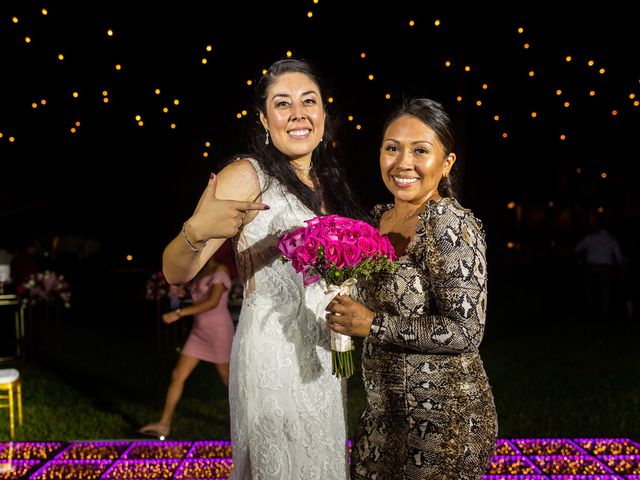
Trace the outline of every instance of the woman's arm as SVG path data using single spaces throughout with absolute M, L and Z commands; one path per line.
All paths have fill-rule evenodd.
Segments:
M 223 282 L 216 282 L 211 285 L 209 296 L 201 302 L 195 303 L 189 306 L 168 312 L 163 315 L 163 321 L 168 324 L 173 322 L 185 316 L 192 316 L 213 309 L 217 307 L 223 294 L 228 288 Z M 216 271 L 223 271 L 228 275 L 229 271 L 226 266 L 220 265 Z
M 486 247 L 482 231 L 478 223 L 469 213 L 436 204 L 428 219 L 427 230 L 426 273 L 431 281 L 435 307 L 428 315 L 398 316 L 380 312 L 374 313 L 353 300 L 345 298 L 347 318 L 339 316 L 330 317 L 330 322 L 339 323 L 338 327 L 328 325 L 337 332 L 349 335 L 362 333 L 367 322 L 371 321 L 369 334 L 383 342 L 432 353 L 457 353 L 477 351 L 483 335 L 486 315 Z M 343 312 L 340 308 L 333 311 Z
M 223 243 L 226 239 L 235 236 L 242 226 L 250 222 L 258 212 L 270 208 L 266 205 L 254 202 L 260 195 L 260 184 L 256 171 L 248 160 L 239 160 L 228 165 L 216 176 L 212 176 L 198 203 L 192 216 L 185 222 L 183 230 L 168 244 L 163 253 L 163 273 L 170 284 L 181 284 L 191 280 Z M 195 252 L 191 247 L 202 250 Z

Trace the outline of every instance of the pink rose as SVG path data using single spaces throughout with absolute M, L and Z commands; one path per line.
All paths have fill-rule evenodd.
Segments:
M 304 263 L 302 259 L 298 256 L 295 256 L 291 258 L 291 263 L 295 271 L 298 273 L 302 272 L 305 268 L 306 265 Z
M 311 236 L 319 238 L 321 238 L 325 236 L 325 228 L 324 224 L 320 222 L 316 222 L 316 223 L 311 225 L 307 227 L 305 234 L 305 236 Z
M 358 222 L 350 227 L 345 233 L 345 238 L 349 239 L 356 240 L 363 237 L 371 237 L 371 233 L 370 228 L 366 228 L 363 224 L 363 222 Z
M 344 260 L 342 256 L 342 252 L 341 245 L 339 242 L 329 239 L 325 239 L 322 243 L 324 250 L 324 254 L 328 264 L 332 263 L 338 268 L 342 268 L 344 265 Z
M 373 257 L 378 250 L 378 244 L 375 240 L 370 237 L 361 237 L 357 239 L 357 245 L 361 252 L 364 257 L 369 258 Z
M 312 237 L 304 240 L 304 244 L 300 247 L 296 251 L 298 258 L 306 265 L 310 266 L 315 264 L 317 260 L 318 256 L 318 251 L 319 241 L 315 238 Z
M 354 224 L 354 220 L 348 218 L 335 216 L 333 220 L 333 225 L 337 228 L 341 230 L 347 230 L 351 229 Z
M 317 225 L 322 222 L 322 217 L 315 217 L 313 218 L 305 221 L 305 222 L 309 227 Z
M 303 232 L 296 230 L 296 231 L 285 234 L 278 243 L 278 248 L 285 258 L 291 259 L 292 256 L 295 249 L 298 248 L 301 243 Z
M 386 236 L 382 236 L 380 240 L 379 245 L 380 252 L 385 255 L 391 260 L 396 260 L 397 258 L 393 247 L 389 240 Z
M 360 263 L 362 259 L 362 252 L 355 243 L 350 242 L 348 243 L 342 243 L 342 253 L 345 263 L 347 267 L 354 267 Z

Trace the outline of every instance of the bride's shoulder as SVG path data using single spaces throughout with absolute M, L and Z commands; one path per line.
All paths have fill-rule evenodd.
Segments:
M 253 160 L 248 158 L 238 158 L 225 166 L 217 175 L 217 183 L 216 196 L 221 199 L 240 200 L 244 200 L 253 201 L 261 191 L 261 186 L 260 177 Z

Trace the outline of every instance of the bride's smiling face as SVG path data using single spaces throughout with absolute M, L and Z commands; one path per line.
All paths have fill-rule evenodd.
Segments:
M 266 104 L 266 114 L 260 112 L 260 118 L 264 128 L 268 131 L 274 146 L 292 160 L 311 155 L 313 151 L 319 144 L 324 134 L 325 114 L 319 88 L 305 73 L 291 72 L 280 75 L 269 89 Z

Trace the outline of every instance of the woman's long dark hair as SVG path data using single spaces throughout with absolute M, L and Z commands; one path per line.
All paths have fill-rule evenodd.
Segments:
M 455 141 L 453 131 L 453 124 L 450 117 L 439 102 L 426 98 L 408 98 L 388 116 L 383 124 L 382 135 L 384 134 L 391 123 L 403 116 L 413 116 L 427 125 L 435 132 L 441 144 L 443 145 L 445 157 L 454 151 L 455 147 Z M 454 187 L 455 179 L 453 168 L 446 177 L 443 176 L 438 187 L 439 194 L 444 197 L 456 197 L 456 192 Z
M 338 160 L 334 143 L 336 128 L 333 120 L 327 110 L 326 100 L 328 96 L 324 83 L 312 64 L 305 60 L 283 59 L 273 63 L 266 74 L 257 82 L 255 102 L 255 122 L 250 126 L 249 141 L 251 152 L 249 156 L 258 161 L 265 173 L 277 179 L 308 208 L 320 216 L 324 204 L 325 214 L 337 214 L 354 218 L 362 218 L 366 216 L 363 209 L 356 200 L 347 180 L 346 172 Z M 280 76 L 292 72 L 301 73 L 307 76 L 317 85 L 325 111 L 325 125 L 323 138 L 312 154 L 312 168 L 310 173 L 318 189 L 314 191 L 302 182 L 297 176 L 290 163 L 290 159 L 276 148 L 272 142 L 265 144 L 265 130 L 259 119 L 260 111 L 266 117 L 268 90 Z

